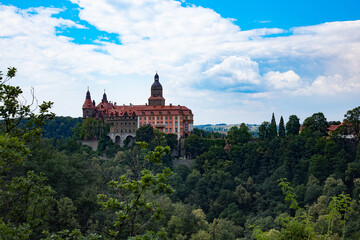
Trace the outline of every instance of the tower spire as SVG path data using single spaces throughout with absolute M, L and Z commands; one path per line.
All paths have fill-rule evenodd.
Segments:
M 108 102 L 106 92 L 105 94 L 105 90 L 104 88 L 104 92 L 102 100 L 103 103 L 107 103 Z
M 91 101 L 91 94 L 90 96 L 89 86 L 87 89 L 86 95 L 86 99 L 90 99 Z

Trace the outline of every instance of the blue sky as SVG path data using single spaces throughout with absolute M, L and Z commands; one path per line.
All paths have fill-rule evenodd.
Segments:
M 235 23 L 239 25 L 243 30 L 247 30 L 266 27 L 270 28 L 274 27 L 277 28 L 290 29 L 294 27 L 313 25 L 327 22 L 338 21 L 358 20 L 360 15 L 360 2 L 355 0 L 303 0 L 299 1 L 291 0 L 275 0 L 271 1 L 265 0 L 240 0 L 236 1 L 232 0 L 213 1 L 203 0 L 195 0 L 186 2 L 213 9 L 224 17 L 238 19 Z
M 109 99 L 120 104 L 144 104 L 149 96 L 154 73 L 158 71 L 167 103 L 186 105 L 194 111 L 196 124 L 215 123 L 259 123 L 269 120 L 273 111 L 278 119 L 282 116 L 287 119 L 289 115 L 296 114 L 302 120 L 314 113 L 322 111 L 329 120 L 341 120 L 346 111 L 360 105 L 360 6 L 360 2 L 355 0 L 329 1 L 256 1 L 230 0 L 216 1 L 194 0 L 184 1 L 158 0 L 84 0 L 24 1 L 20 0 L 0 1 L 0 70 L 5 70 L 7 66 L 16 66 L 19 70 L 18 76 L 14 81 L 26 90 L 25 96 L 30 97 L 29 90 L 33 86 L 38 100 L 51 100 L 55 102 L 54 111 L 59 115 L 81 116 L 81 108 L 88 85 L 94 100 L 99 101 L 105 88 Z

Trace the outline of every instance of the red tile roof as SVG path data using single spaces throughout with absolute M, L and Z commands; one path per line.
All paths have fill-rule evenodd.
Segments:
M 83 108 L 95 108 L 95 106 L 94 106 L 92 101 L 90 100 L 92 99 L 85 99 L 85 101 L 82 107 Z
M 330 126 L 326 129 L 331 132 L 331 131 L 335 131 L 340 125 L 328 125 Z
M 178 105 L 178 106 L 169 105 L 165 106 L 161 106 L 139 105 L 127 105 L 115 106 L 114 104 L 110 103 L 99 103 L 97 107 L 96 107 L 99 112 L 104 112 L 104 113 L 109 115 L 114 114 L 112 115 L 122 116 L 126 113 L 127 115 L 131 115 L 135 112 L 135 115 L 168 115 L 166 114 L 175 115 L 180 115 L 178 114 L 187 115 L 192 115 L 192 112 L 187 107 Z
M 155 97 L 151 96 L 150 98 L 149 96 L 149 100 L 163 99 L 165 99 L 161 96 L 157 96 Z

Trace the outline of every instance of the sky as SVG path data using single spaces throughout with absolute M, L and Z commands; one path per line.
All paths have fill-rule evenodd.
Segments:
M 158 72 L 167 104 L 184 105 L 191 109 L 194 115 L 194 124 L 239 123 L 243 122 L 259 124 L 270 120 L 273 112 L 278 122 L 282 115 L 287 122 L 290 115 L 296 114 L 302 121 L 314 113 L 323 112 L 328 120 L 342 120 L 347 111 L 360 105 L 360 0 L 299 1 L 287 0 L 191 0 L 187 1 L 155 0 L 0 0 L 0 70 L 6 72 L 7 67 L 14 66 L 19 70 L 11 84 L 23 87 L 25 99 L 31 99 L 32 87 L 38 101 L 54 101 L 53 111 L 59 116 L 81 117 L 86 92 L 89 87 L 93 99 L 98 103 L 105 91 L 109 100 L 121 104 L 146 104 L 154 75 Z

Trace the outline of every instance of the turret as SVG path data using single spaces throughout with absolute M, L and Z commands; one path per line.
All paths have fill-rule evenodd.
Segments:
M 86 95 L 85 101 L 82 107 L 83 111 L 83 118 L 95 117 L 96 115 L 96 109 L 94 103 L 91 99 L 91 97 L 89 89 L 88 88 Z
M 105 94 L 105 89 L 104 92 L 102 100 L 102 103 L 107 103 L 108 102 L 106 92 Z
M 154 77 L 154 82 L 151 87 L 151 95 L 149 99 L 148 100 L 150 106 L 164 106 L 165 104 L 165 100 L 163 97 L 163 91 L 162 86 L 159 81 L 159 75 L 156 73 Z

